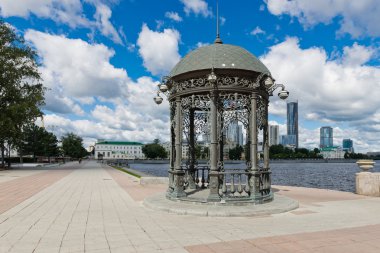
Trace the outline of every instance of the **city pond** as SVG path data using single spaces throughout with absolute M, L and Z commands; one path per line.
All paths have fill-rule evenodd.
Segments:
M 272 177 L 272 185 L 283 185 L 316 188 L 327 189 L 351 192 L 355 192 L 355 173 L 361 172 L 356 163 L 305 163 L 293 162 L 295 163 L 289 162 L 283 163 L 271 163 Z M 166 177 L 168 176 L 169 163 L 158 164 L 148 163 L 135 163 L 129 165 L 133 169 L 153 176 Z M 225 168 L 230 169 L 228 168 L 244 169 L 245 165 L 244 163 L 226 163 Z M 380 160 L 375 165 L 374 169 L 370 170 L 373 172 L 380 172 Z

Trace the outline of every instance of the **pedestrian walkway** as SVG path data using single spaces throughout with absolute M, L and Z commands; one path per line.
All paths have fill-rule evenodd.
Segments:
M 380 252 L 380 199 L 358 196 L 354 194 L 323 190 L 282 186 L 276 188 L 278 194 L 294 198 L 300 202 L 300 208 L 290 212 L 256 217 L 204 217 L 184 215 L 178 215 L 154 211 L 146 208 L 141 204 L 144 198 L 167 190 L 165 185 L 140 186 L 137 179 L 127 174 L 98 163 L 92 161 L 65 168 L 59 167 L 22 176 L 22 171 L 17 178 L 0 183 L 0 191 L 3 196 L 13 195 L 17 187 L 17 192 L 31 192 L 21 203 L 8 204 L 8 209 L 0 213 L 0 252 L 144 252 L 148 253 L 159 252 L 177 253 L 196 252 L 358 252 Z M 2 197 L 0 205 L 10 202 L 12 198 Z M 9 172 L 0 171 L 0 176 Z M 32 188 L 33 184 L 42 186 Z

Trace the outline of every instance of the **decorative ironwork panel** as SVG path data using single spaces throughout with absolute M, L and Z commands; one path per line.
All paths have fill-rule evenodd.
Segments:
M 262 130 L 266 125 L 267 121 L 266 112 L 266 108 L 267 104 L 265 98 L 261 97 L 258 97 L 257 104 L 257 125 L 258 129 Z
M 268 74 L 262 73 L 254 79 L 243 77 L 232 76 L 222 75 L 218 76 L 216 82 L 218 87 L 241 87 L 248 88 L 257 89 L 261 86 L 261 82 L 264 76 Z M 204 76 L 199 78 L 191 79 L 179 82 L 171 82 L 170 84 L 171 90 L 171 94 L 184 91 L 189 90 L 205 87 L 211 87 L 210 83 L 207 78 L 209 76 Z

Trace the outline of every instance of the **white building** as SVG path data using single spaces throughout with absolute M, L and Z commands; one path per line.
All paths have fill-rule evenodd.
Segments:
M 277 125 L 269 125 L 269 144 L 270 146 L 274 145 L 278 145 L 280 143 L 279 132 L 279 126 Z
M 138 142 L 134 142 L 112 141 L 102 141 L 95 144 L 95 159 L 144 159 L 145 157 L 142 151 L 143 144 Z
M 326 148 L 322 148 L 320 149 L 320 153 L 323 157 L 325 159 L 343 159 L 344 157 L 345 151 L 343 151 L 343 149 L 339 147 L 330 147 Z

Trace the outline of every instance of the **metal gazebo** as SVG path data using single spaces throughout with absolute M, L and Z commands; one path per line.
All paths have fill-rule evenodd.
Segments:
M 159 105 L 162 101 L 161 93 L 167 96 L 170 106 L 170 124 L 171 140 L 169 179 L 167 198 L 171 200 L 235 204 L 250 203 L 264 203 L 273 199 L 273 193 L 271 189 L 271 172 L 269 164 L 268 112 L 269 98 L 277 88 L 282 88 L 277 95 L 282 99 L 286 99 L 289 93 L 282 84 L 276 84 L 270 72 L 264 64 L 248 51 L 238 46 L 225 44 L 217 37 L 214 44 L 201 47 L 189 53 L 173 68 L 169 75 L 163 78 L 154 101 Z M 224 163 L 223 146 L 225 145 L 224 134 L 232 122 L 237 122 L 244 127 L 246 135 L 246 161 L 244 169 L 228 169 Z M 207 164 L 199 164 L 195 156 L 197 142 L 202 134 L 210 135 L 210 156 Z M 188 141 L 189 155 L 186 160 L 182 158 L 182 144 L 184 139 Z M 258 140 L 262 138 L 263 152 L 263 163 L 259 163 L 258 152 Z

